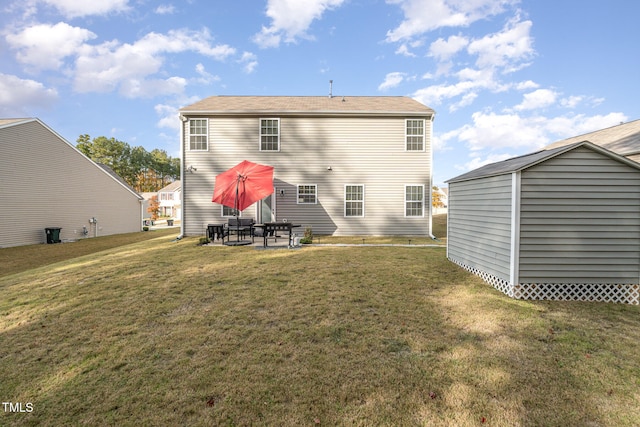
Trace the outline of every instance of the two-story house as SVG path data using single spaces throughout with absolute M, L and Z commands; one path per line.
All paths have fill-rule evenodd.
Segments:
M 159 203 L 160 215 L 170 217 L 174 219 L 181 219 L 181 194 L 182 188 L 180 179 L 169 184 L 158 191 L 157 195 Z
M 187 235 L 202 235 L 208 223 L 224 222 L 233 215 L 233 209 L 211 202 L 216 176 L 243 160 L 274 166 L 274 193 L 243 211 L 240 216 L 262 222 L 285 220 L 312 227 L 314 234 L 335 235 L 431 235 L 432 125 L 435 113 L 432 109 L 408 97 L 301 97 L 213 96 L 180 109 L 182 156 L 183 211 L 182 234 Z

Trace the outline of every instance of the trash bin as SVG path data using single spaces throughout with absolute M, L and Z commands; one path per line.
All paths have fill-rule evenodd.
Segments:
M 173 226 L 174 224 L 174 220 L 172 219 L 167 219 L 167 226 Z
M 61 242 L 60 237 L 60 232 L 61 228 L 59 227 L 47 227 L 49 228 L 45 228 L 47 245 L 48 244 L 59 243 Z

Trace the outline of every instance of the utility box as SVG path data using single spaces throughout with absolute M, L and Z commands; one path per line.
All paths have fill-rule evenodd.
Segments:
M 50 228 L 45 228 L 46 236 L 46 240 L 47 244 L 59 243 L 61 242 L 60 237 L 60 232 L 61 228 L 59 227 L 48 227 Z

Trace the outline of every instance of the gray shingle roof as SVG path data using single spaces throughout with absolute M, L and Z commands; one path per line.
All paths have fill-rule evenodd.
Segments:
M 623 156 L 627 156 L 640 153 L 640 120 L 636 120 L 596 131 L 555 142 L 544 148 L 551 149 L 572 144 L 576 142 L 587 140 L 604 148 Z
M 181 180 L 177 180 L 170 183 L 158 191 L 158 193 L 163 192 L 174 192 L 180 190 L 181 190 Z
M 5 119 L 0 119 L 0 127 L 13 124 L 22 122 L 27 121 L 33 120 L 35 119 L 27 118 L 3 118 Z
M 343 113 L 364 114 L 434 114 L 434 110 L 409 97 L 395 96 L 336 96 L 332 97 L 310 96 L 212 96 L 180 109 L 181 113 L 234 114 L 286 113 L 319 114 Z
M 499 162 L 486 165 L 446 181 L 444 182 L 448 183 L 457 182 L 506 174 L 523 170 L 566 152 L 582 146 L 589 148 L 636 168 L 640 170 L 640 164 L 619 155 L 611 151 L 598 146 L 588 141 L 580 141 L 572 144 L 535 152 L 521 156 L 515 157 Z

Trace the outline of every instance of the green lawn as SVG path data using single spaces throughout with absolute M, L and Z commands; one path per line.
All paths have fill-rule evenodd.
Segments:
M 32 413 L 0 413 L 0 425 L 155 425 L 287 425 L 625 426 L 640 426 L 640 307 L 613 304 L 521 301 L 510 299 L 445 259 L 445 248 L 367 247 L 307 247 L 297 250 L 198 246 L 196 237 L 173 242 L 176 232 L 148 240 L 125 243 L 103 250 L 93 248 L 50 264 L 34 262 L 0 278 L 0 401 L 32 403 Z M 31 251 L 66 251 L 76 244 L 36 246 Z M 0 251 L 3 268 L 12 250 L 21 255 L 25 249 L 11 248 Z

